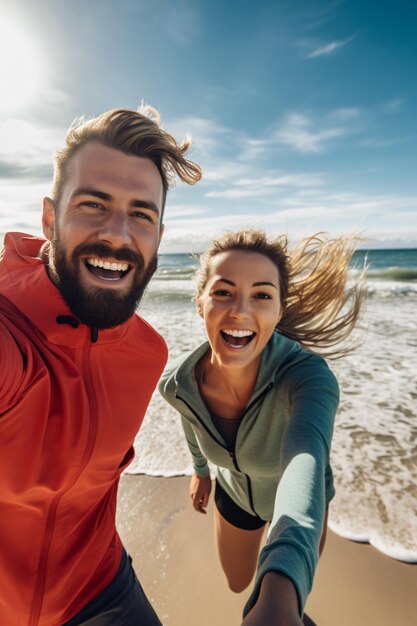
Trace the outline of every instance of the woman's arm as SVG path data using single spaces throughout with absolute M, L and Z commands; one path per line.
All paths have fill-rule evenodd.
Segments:
M 195 510 L 201 513 L 206 514 L 206 508 L 208 504 L 212 486 L 211 480 L 210 476 L 202 477 L 195 473 L 191 478 L 190 482 L 189 491 L 193 506 Z
M 210 472 L 207 460 L 201 451 L 193 428 L 189 421 L 185 417 L 181 416 L 182 425 L 188 446 L 192 456 L 193 465 L 195 472 L 198 476 L 205 477 L 210 476 Z
M 279 572 L 288 578 L 296 590 L 300 614 L 302 613 L 307 596 L 311 589 L 317 562 L 326 506 L 325 472 L 328 464 L 335 414 L 339 398 L 337 381 L 325 364 L 316 361 L 313 367 L 308 362 L 297 366 L 293 379 L 288 380 L 289 415 L 287 427 L 281 444 L 279 480 L 275 501 L 273 517 L 269 531 L 267 544 L 260 554 L 258 571 L 253 592 L 245 608 L 245 615 L 250 615 L 260 596 L 263 580 L 268 572 Z
M 201 452 L 199 445 L 192 426 L 187 419 L 181 416 L 182 424 L 187 443 L 191 453 L 195 472 L 191 478 L 190 482 L 189 491 L 193 506 L 196 511 L 205 514 L 209 499 L 212 486 L 208 464 L 207 460 Z

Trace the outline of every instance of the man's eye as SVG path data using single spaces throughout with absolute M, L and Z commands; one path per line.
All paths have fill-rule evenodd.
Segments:
M 141 211 L 135 211 L 131 213 L 131 216 L 135 218 L 147 220 L 147 221 L 151 222 L 153 221 L 153 217 L 151 215 Z
M 82 201 L 82 206 L 95 210 L 100 210 L 98 211 L 105 210 L 105 209 L 103 205 L 97 202 L 91 201 L 84 201 L 83 203 Z

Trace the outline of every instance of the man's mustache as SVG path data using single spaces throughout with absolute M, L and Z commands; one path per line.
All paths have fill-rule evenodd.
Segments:
M 144 260 L 141 254 L 128 248 L 114 248 L 102 243 L 94 243 L 90 244 L 81 244 L 74 249 L 72 256 L 74 257 L 78 257 L 82 255 L 113 258 L 119 261 L 124 261 L 135 265 L 140 268 L 144 266 Z

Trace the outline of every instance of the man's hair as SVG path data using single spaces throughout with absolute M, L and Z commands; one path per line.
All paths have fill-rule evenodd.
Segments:
M 57 152 L 55 159 L 55 166 L 52 196 L 55 206 L 59 206 L 63 186 L 67 178 L 69 165 L 73 156 L 85 145 L 92 142 L 97 142 L 105 146 L 119 150 L 128 155 L 149 158 L 157 167 L 162 179 L 163 187 L 163 199 L 161 213 L 162 218 L 167 192 L 172 185 L 176 175 L 185 183 L 194 184 L 200 180 L 202 175 L 200 166 L 184 157 L 191 145 L 191 138 L 187 135 L 181 144 L 177 143 L 174 137 L 162 129 L 159 123 L 159 113 L 152 107 L 142 104 L 138 111 L 123 109 L 113 109 L 87 121 L 82 118 L 77 119 L 70 128 L 67 133 L 65 146 Z
M 264 231 L 256 230 L 245 230 L 236 232 L 227 232 L 213 243 L 200 257 L 199 268 L 196 273 L 197 296 L 203 295 L 211 270 L 211 260 L 219 254 L 231 251 L 238 251 L 261 254 L 269 258 L 278 270 L 280 295 L 283 313 L 277 328 L 281 334 L 293 339 L 312 351 L 320 353 L 329 358 L 337 358 L 353 350 L 357 346 L 345 342 L 358 322 L 366 296 L 365 283 L 365 267 L 359 276 L 353 277 L 348 285 L 349 264 L 360 237 L 348 236 L 331 239 L 324 233 L 319 233 L 301 240 L 290 252 L 288 248 L 288 238 L 284 235 L 270 240 Z

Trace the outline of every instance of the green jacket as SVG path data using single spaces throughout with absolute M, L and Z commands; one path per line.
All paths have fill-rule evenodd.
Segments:
M 301 614 L 312 585 L 317 561 L 326 505 L 335 496 L 329 458 L 335 416 L 339 399 L 338 383 L 323 358 L 304 349 L 296 342 L 275 332 L 264 349 L 255 388 L 239 426 L 234 450 L 229 451 L 224 440 L 215 427 L 200 395 L 194 374 L 195 365 L 209 348 L 208 342 L 168 364 L 159 384 L 160 393 L 180 414 L 196 472 L 204 477 L 209 474 L 207 459 L 218 467 L 218 482 L 228 494 L 241 508 L 270 522 L 267 543 L 260 555 L 255 585 L 244 611 L 245 615 L 256 602 L 263 576 L 270 570 L 282 572 L 292 580 L 297 590 Z

